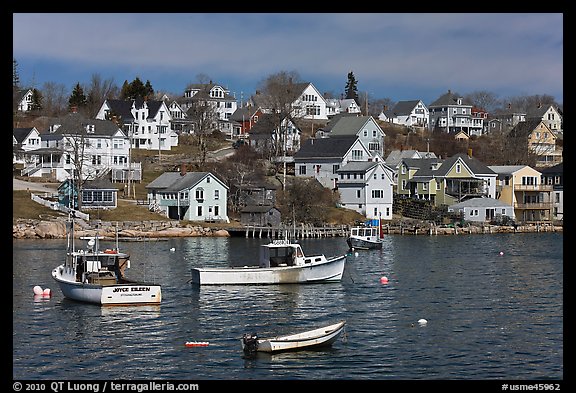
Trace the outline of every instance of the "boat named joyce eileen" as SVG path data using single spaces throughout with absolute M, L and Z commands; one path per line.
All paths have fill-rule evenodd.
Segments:
M 86 249 L 74 250 L 74 244 L 73 231 L 69 236 L 69 245 L 64 263 L 52 270 L 52 277 L 58 284 L 65 297 L 77 301 L 102 305 L 142 305 L 161 304 L 161 285 L 132 281 L 126 278 L 124 274 L 126 268 L 130 267 L 129 255 L 120 251 L 116 248 L 112 249 L 100 249 L 98 237 L 81 237 L 82 240 L 88 240 Z
M 192 268 L 191 283 L 197 285 L 224 285 L 229 284 L 233 285 L 252 284 L 287 284 L 310 283 L 340 281 L 343 275 L 346 259 L 346 254 L 330 257 L 321 254 L 310 256 L 305 256 L 299 243 L 286 240 L 275 240 L 260 247 L 259 265 L 223 268 Z

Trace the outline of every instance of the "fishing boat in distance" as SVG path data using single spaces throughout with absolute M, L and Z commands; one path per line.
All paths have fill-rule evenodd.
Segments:
M 367 250 L 372 249 L 382 249 L 383 240 L 381 234 L 380 225 L 377 226 L 358 226 L 352 227 L 349 235 L 346 240 L 347 243 L 350 249 L 363 249 Z
M 244 334 L 241 340 L 242 351 L 246 354 L 253 355 L 259 352 L 275 353 L 286 351 L 300 350 L 331 346 L 341 334 L 345 327 L 346 321 L 340 321 L 340 322 L 327 326 L 294 334 L 272 337 L 274 338 L 258 338 L 257 334 Z
M 125 269 L 130 267 L 129 255 L 118 250 L 118 241 L 115 248 L 109 249 L 101 249 L 98 236 L 79 238 L 87 241 L 86 249 L 75 249 L 74 230 L 74 220 L 71 218 L 68 233 L 68 244 L 65 262 L 52 270 L 52 277 L 58 284 L 64 296 L 69 299 L 77 301 L 102 305 L 148 305 L 161 303 L 161 285 L 132 281 L 125 277 Z
M 193 268 L 191 274 L 191 283 L 195 285 L 233 285 L 256 284 L 291 284 L 329 282 L 340 281 L 343 275 L 346 259 L 346 254 L 328 257 L 323 254 L 305 256 L 299 243 L 283 240 L 273 240 L 272 242 L 260 246 L 259 265 L 247 265 L 239 267 L 219 268 Z

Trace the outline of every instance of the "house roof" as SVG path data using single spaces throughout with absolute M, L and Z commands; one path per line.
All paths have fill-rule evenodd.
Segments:
M 332 128 L 330 132 L 330 136 L 352 135 L 356 135 L 360 130 L 373 116 L 345 116 L 340 118 Z
M 544 115 L 551 107 L 555 110 L 558 111 L 550 104 L 545 105 L 539 104 L 535 104 L 526 109 L 526 118 L 537 118 L 542 119 Z
M 464 100 L 463 96 L 457 93 L 453 93 L 450 89 L 448 92 L 444 94 L 431 104 L 428 106 L 456 106 L 459 98 L 463 98 L 462 103 L 463 105 L 470 106 L 474 106 L 469 100 L 465 99 Z
M 526 167 L 526 165 L 492 165 L 494 166 L 489 166 L 489 168 L 499 175 L 510 174 L 512 174 Z
M 84 182 L 83 188 L 84 190 L 89 189 L 107 189 L 116 190 L 117 192 L 118 188 L 117 187 L 113 185 L 111 181 L 105 178 L 100 178 L 88 181 Z
M 443 176 L 449 172 L 453 166 L 459 159 L 467 165 L 474 175 L 496 175 L 496 173 L 491 169 L 479 160 L 472 156 L 463 153 L 459 153 L 445 159 L 440 167 L 436 172 Z
M 133 106 L 137 109 L 143 108 L 145 101 L 143 98 L 138 98 L 131 100 L 120 100 L 110 99 L 106 100 L 111 111 L 119 115 L 124 123 L 133 121 L 134 117 L 131 111 Z M 152 118 L 156 116 L 161 107 L 164 102 L 156 100 L 147 100 L 146 102 L 148 109 L 148 118 Z
M 145 187 L 148 189 L 155 189 L 168 192 L 176 192 L 194 187 L 196 185 L 206 177 L 210 175 L 225 187 L 228 188 L 225 184 L 221 182 L 218 178 L 209 172 L 164 172 Z
M 467 207 L 507 207 L 511 208 L 511 206 L 499 200 L 493 198 L 485 197 L 480 197 L 478 198 L 472 198 L 458 203 L 450 206 L 451 209 L 457 209 Z
M 277 116 L 274 114 L 264 114 L 259 117 L 258 121 L 252 127 L 249 132 L 250 135 L 257 134 L 263 135 L 261 134 L 271 135 L 276 128 L 278 128 L 277 120 Z
M 541 118 L 531 118 L 519 123 L 507 134 L 511 137 L 526 138 L 536 129 L 539 124 L 543 122 Z
M 358 114 L 354 113 L 342 112 L 335 115 L 328 121 L 326 125 L 320 128 L 319 130 L 321 130 L 324 132 L 330 132 L 333 128 L 339 121 L 341 118 L 346 117 L 358 117 Z
M 420 102 L 420 100 L 409 100 L 407 101 L 400 101 L 396 104 L 392 110 L 392 113 L 397 116 L 400 115 L 410 115 L 412 111 Z
M 65 135 L 63 134 L 76 135 L 87 134 L 87 136 L 111 136 L 120 130 L 114 122 L 108 120 L 90 119 L 78 113 L 70 113 L 53 121 L 48 125 L 50 126 L 60 125 L 54 132 L 50 134 L 54 134 Z M 88 134 L 86 132 L 86 125 L 94 125 L 94 130 Z M 44 136 L 50 135 L 49 131 L 42 134 L 42 139 L 48 139 Z
M 414 159 L 433 158 L 437 158 L 436 157 L 435 153 L 431 152 L 420 152 L 417 150 L 392 150 L 389 154 L 385 160 L 386 164 L 395 167 L 400 164 L 401 160 L 409 158 Z
M 351 161 L 346 164 L 336 171 L 339 172 L 365 172 L 369 170 L 373 167 L 378 165 L 378 162 L 370 161 Z
M 563 162 L 560 163 L 550 167 L 547 167 L 541 170 L 541 174 L 545 175 L 558 174 L 563 173 Z
M 317 158 L 342 158 L 349 150 L 356 141 L 357 139 L 356 135 L 352 136 L 343 136 L 317 139 L 313 138 L 310 138 L 303 143 L 299 151 L 294 154 L 294 159 Z
M 28 128 L 14 128 L 13 131 L 13 135 L 18 143 L 23 143 L 27 136 L 31 133 L 34 128 L 35 127 L 32 127 Z
M 230 117 L 230 120 L 235 121 L 246 121 L 251 119 L 260 109 L 259 107 L 255 106 L 245 106 L 247 107 L 237 108 L 234 112 Z

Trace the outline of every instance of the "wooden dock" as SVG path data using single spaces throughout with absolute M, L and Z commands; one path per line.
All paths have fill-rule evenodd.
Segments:
M 340 237 L 344 237 L 348 235 L 349 229 L 346 225 L 322 227 L 314 227 L 310 225 L 302 225 L 294 227 L 281 226 L 279 227 L 253 226 L 248 226 L 241 228 L 229 228 L 227 229 L 231 236 L 244 236 L 247 238 L 259 238 L 282 239 L 288 237 L 297 239 L 310 238 Z

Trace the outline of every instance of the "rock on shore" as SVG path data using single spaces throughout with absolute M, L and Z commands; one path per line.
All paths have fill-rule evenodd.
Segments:
M 150 238 L 173 237 L 204 237 L 208 236 L 217 237 L 226 237 L 231 236 L 227 230 L 218 228 L 210 228 L 187 224 L 181 226 L 178 222 L 156 221 L 122 222 L 117 223 L 105 222 L 93 222 L 87 223 L 81 220 L 77 220 L 74 232 L 74 237 L 78 238 L 82 236 L 94 236 L 115 238 L 118 233 L 118 237 L 129 238 Z M 18 220 L 13 226 L 13 239 L 22 239 L 26 238 L 35 239 L 53 239 L 66 238 L 66 221 L 62 219 L 58 219 L 53 221 L 31 220 Z

